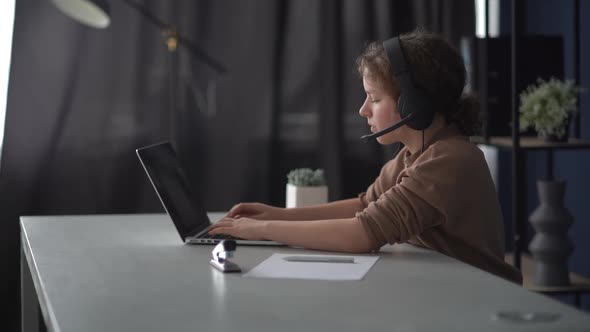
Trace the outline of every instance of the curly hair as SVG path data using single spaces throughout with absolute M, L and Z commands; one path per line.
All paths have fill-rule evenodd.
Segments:
M 441 105 L 435 111 L 443 115 L 448 123 L 454 123 L 464 135 L 475 135 L 479 130 L 481 125 L 478 100 L 475 95 L 463 93 L 466 80 L 466 69 L 460 53 L 447 41 L 439 35 L 419 29 L 399 36 L 400 43 L 404 49 L 406 60 L 412 69 L 414 83 L 427 92 L 433 99 L 434 104 Z M 359 75 L 377 83 L 397 100 L 400 92 L 396 81 L 392 74 L 391 65 L 381 42 L 373 42 L 368 44 L 357 60 L 357 69 Z

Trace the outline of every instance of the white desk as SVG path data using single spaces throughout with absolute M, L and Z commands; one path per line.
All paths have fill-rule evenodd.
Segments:
M 243 278 L 238 274 L 223 274 L 209 266 L 211 246 L 183 245 L 166 215 L 107 215 L 102 216 L 21 217 L 22 249 L 22 279 L 23 331 L 38 331 L 38 319 L 42 316 L 48 330 L 57 332 L 134 331 L 355 331 L 589 331 L 590 316 L 573 308 L 522 288 L 440 254 L 404 245 L 384 248 L 379 260 L 362 281 L 327 281 Z M 491 318 L 499 310 L 537 311 L 559 313 L 562 317 L 554 322 L 521 324 L 498 321 Z M 307 252 L 299 249 L 279 247 L 242 247 L 238 248 L 234 261 L 247 271 L 275 252 Z

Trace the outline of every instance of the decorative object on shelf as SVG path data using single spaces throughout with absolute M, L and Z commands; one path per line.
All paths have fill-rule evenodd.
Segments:
M 577 111 L 577 104 L 576 106 L 577 94 L 582 90 L 578 87 L 574 86 L 573 81 L 567 80 L 565 82 L 552 77 L 548 82 L 538 78 L 537 85 L 533 84 L 520 94 L 520 128 L 522 132 L 530 127 L 534 128 L 540 137 L 546 141 L 557 142 L 563 142 L 567 141 L 568 135 L 567 134 L 570 116 Z
M 307 206 L 325 203 L 327 203 L 328 197 L 328 190 L 326 180 L 322 169 L 313 170 L 309 168 L 299 168 L 291 171 L 287 174 L 286 206 L 287 208 Z
M 538 180 L 537 185 L 540 201 L 540 205 L 534 210 L 529 219 L 536 232 L 529 246 L 529 249 L 534 258 L 535 264 L 534 283 L 539 286 L 566 286 L 570 284 L 567 262 L 568 258 L 573 250 L 573 245 L 567 235 L 568 229 L 573 222 L 573 218 L 564 205 L 564 197 L 566 185 L 565 181 L 551 180 Z

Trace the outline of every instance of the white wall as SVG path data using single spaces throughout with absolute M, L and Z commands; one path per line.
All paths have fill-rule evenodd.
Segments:
M 10 69 L 12 46 L 13 28 L 14 24 L 15 2 L 17 0 L 2 0 L 0 7 L 0 163 L 1 161 L 1 149 L 3 145 L 7 99 L 8 85 Z
M 497 148 L 485 145 L 478 145 L 483 153 L 485 158 L 497 191 L 498 191 L 499 156 L 499 152 Z
M 493 37 L 499 36 L 500 26 L 500 0 L 488 0 L 488 36 Z M 475 0 L 476 20 L 476 36 L 481 38 L 485 37 L 486 33 L 485 20 L 485 0 Z

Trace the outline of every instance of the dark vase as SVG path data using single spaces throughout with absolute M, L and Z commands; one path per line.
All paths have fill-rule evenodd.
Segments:
M 567 235 L 568 229 L 573 222 L 573 218 L 564 205 L 564 197 L 566 185 L 565 181 L 552 181 L 538 180 L 537 185 L 540 201 L 540 205 L 534 210 L 529 219 L 536 232 L 529 246 L 529 250 L 533 256 L 535 264 L 534 283 L 540 286 L 565 286 L 570 284 L 567 261 L 573 250 L 573 245 Z

